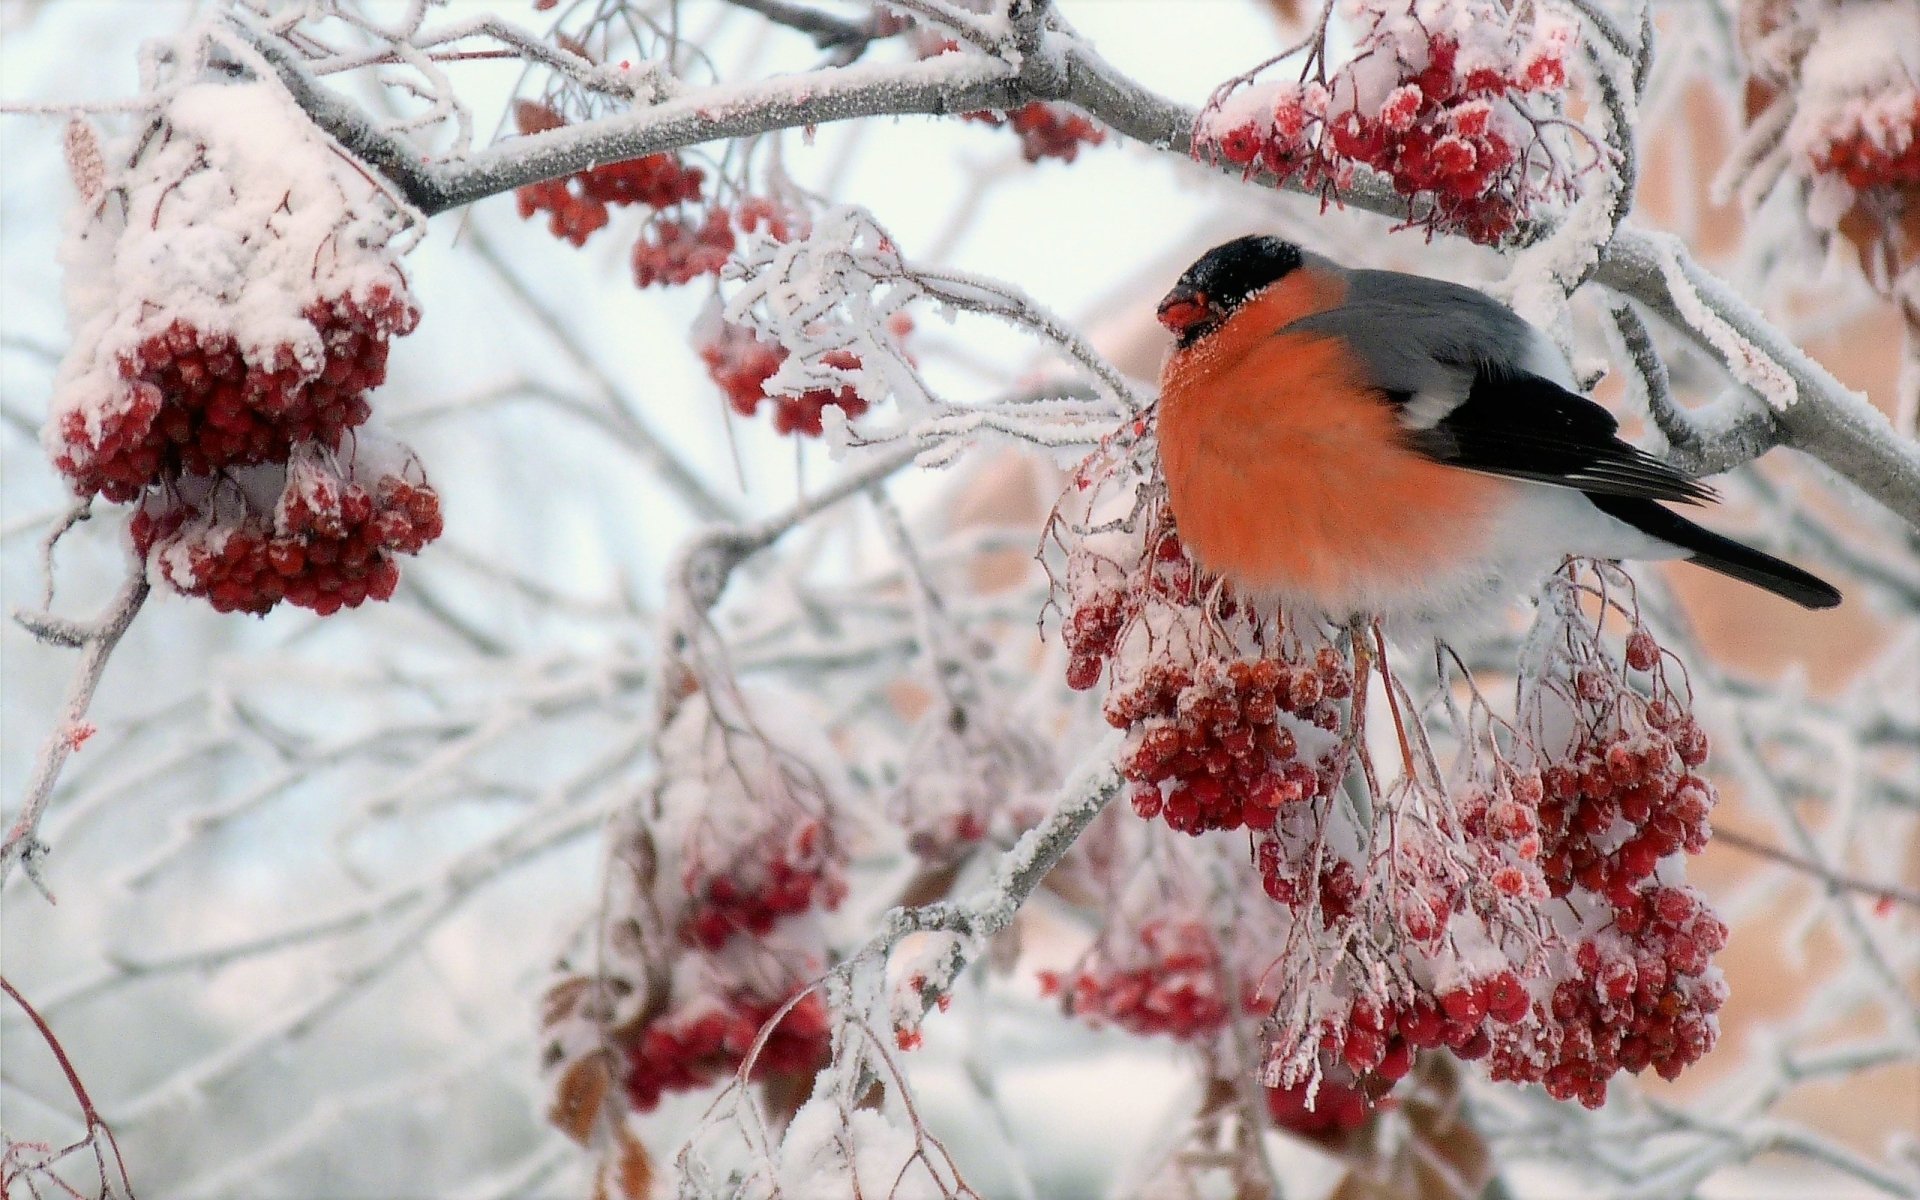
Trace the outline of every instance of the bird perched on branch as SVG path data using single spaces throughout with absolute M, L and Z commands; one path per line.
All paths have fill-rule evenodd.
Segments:
M 1696 525 L 1665 504 L 1698 504 L 1714 497 L 1702 482 L 1620 439 L 1614 417 L 1578 391 L 1563 356 L 1545 335 L 1495 300 L 1462 285 L 1402 273 L 1347 269 L 1278 238 L 1250 235 L 1217 247 L 1192 264 L 1159 306 L 1159 319 L 1178 339 L 1163 369 L 1157 436 L 1171 507 L 1182 541 L 1195 561 L 1246 593 L 1303 602 L 1339 619 L 1359 612 L 1432 625 L 1493 611 L 1555 569 L 1566 554 L 1606 559 L 1685 559 L 1816 610 L 1839 604 L 1839 592 L 1805 571 Z

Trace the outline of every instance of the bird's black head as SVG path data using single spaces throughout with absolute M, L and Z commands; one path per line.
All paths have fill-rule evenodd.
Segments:
M 1157 308 L 1159 321 L 1175 334 L 1179 347 L 1186 348 L 1216 329 L 1248 300 L 1303 265 L 1300 247 L 1276 237 L 1254 235 L 1235 239 L 1212 249 L 1190 266 Z

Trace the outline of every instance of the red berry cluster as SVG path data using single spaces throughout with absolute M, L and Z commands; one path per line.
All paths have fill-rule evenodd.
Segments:
M 1623 729 L 1589 735 L 1568 759 L 1550 764 L 1544 772 L 1545 798 L 1540 805 L 1541 864 L 1551 895 L 1562 896 L 1577 888 L 1608 900 L 1618 910 L 1631 909 L 1637 902 L 1641 884 L 1652 875 L 1660 860 L 1680 850 L 1698 854 L 1709 838 L 1708 818 L 1716 799 L 1711 783 L 1691 771 L 1706 760 L 1707 738 L 1695 722 L 1675 705 L 1659 700 L 1647 707 L 1648 728 L 1636 734 Z
M 365 422 L 371 411 L 364 394 L 384 381 L 390 337 L 409 333 L 418 322 L 418 309 L 384 283 L 358 296 L 341 296 L 311 304 L 303 315 L 318 334 L 322 357 L 305 361 L 292 344 L 284 344 L 265 358 L 244 354 L 231 334 L 198 328 L 178 319 L 118 358 L 117 371 L 127 399 L 115 412 L 91 418 L 77 407 L 58 415 L 55 463 L 81 493 L 98 493 L 113 501 L 132 501 L 148 487 L 181 474 L 209 474 L 230 466 L 285 461 L 293 445 L 307 441 L 337 447 L 344 432 Z
M 768 394 L 765 384 L 788 358 L 788 352 L 779 345 L 759 339 L 748 327 L 717 321 L 703 333 L 698 350 L 711 378 L 721 389 L 730 407 L 742 416 L 752 417 L 764 400 L 773 403 L 773 425 L 776 433 L 818 437 L 824 432 L 824 411 L 829 407 L 839 408 L 849 420 L 866 412 L 870 404 L 849 385 L 835 389 L 814 388 L 798 394 Z M 820 356 L 822 365 L 841 371 L 859 370 L 861 360 L 849 351 L 835 350 Z
M 631 257 L 636 286 L 643 288 L 655 284 L 681 286 L 703 275 L 718 274 L 735 248 L 736 239 L 728 212 L 716 206 L 697 224 L 690 218 L 672 220 L 657 218 L 636 242 Z
M 1228 1016 L 1227 1002 L 1221 993 L 1222 968 L 1214 937 L 1200 921 L 1154 919 L 1139 925 L 1132 944 L 1123 951 L 1104 944 L 1066 977 L 1050 971 L 1039 974 L 1043 995 L 1061 995 L 1067 1011 L 1097 1026 L 1108 1022 L 1137 1035 L 1163 1034 L 1182 1040 L 1205 1040 L 1225 1028 Z
M 1847 128 L 1830 131 L 1811 152 L 1815 172 L 1838 175 L 1857 190 L 1920 186 L 1920 95 L 1915 95 L 1909 103 L 1877 104 L 1875 114 L 1860 114 L 1861 119 Z
M 1032 101 L 1011 112 L 985 110 L 963 114 L 963 119 L 995 127 L 1008 126 L 1020 137 L 1023 159 L 1032 164 L 1046 158 L 1056 158 L 1069 163 L 1075 160 L 1082 146 L 1097 146 L 1104 143 L 1107 134 L 1086 115 L 1065 104 L 1045 101 Z M 961 51 L 959 43 L 923 29 L 916 40 L 917 51 L 923 59 Z
M 1355 58 L 1328 82 L 1261 89 L 1211 105 L 1196 128 L 1194 152 L 1252 170 L 1261 168 L 1283 179 L 1301 175 L 1308 186 L 1348 187 L 1356 165 L 1382 172 L 1410 205 L 1424 201 L 1417 218 L 1431 227 L 1453 229 L 1486 244 L 1508 236 L 1547 186 L 1530 176 L 1524 144 L 1535 128 L 1515 101 L 1528 94 L 1564 89 L 1572 37 L 1553 34 L 1505 47 L 1504 58 L 1480 49 L 1468 55 L 1454 36 L 1428 35 L 1425 26 L 1380 9 L 1372 29 L 1361 37 Z M 1370 81 L 1383 62 L 1397 65 L 1399 82 L 1380 96 Z M 1506 28 L 1504 16 L 1490 12 L 1491 29 Z M 1364 78 L 1355 68 L 1365 62 Z
M 652 1021 L 627 1045 L 626 1093 L 636 1111 L 652 1111 L 666 1092 L 701 1089 L 739 1071 L 763 1029 L 786 1003 L 764 1001 L 746 991 L 727 996 L 725 1008 L 661 1016 Z M 818 993 L 809 990 L 772 1027 L 749 1073 L 756 1080 L 772 1075 L 811 1075 L 825 1066 L 830 1057 L 830 1021 L 826 1005 Z
M 1351 694 L 1352 672 L 1333 650 L 1324 647 L 1315 662 L 1289 664 L 1270 658 L 1201 661 L 1190 674 L 1178 668 L 1157 666 L 1143 673 L 1135 686 L 1110 692 L 1103 711 L 1111 724 L 1129 731 L 1121 763 L 1122 775 L 1134 784 L 1130 799 L 1142 818 L 1163 817 L 1172 828 L 1184 832 L 1271 826 L 1280 807 L 1330 794 L 1340 774 L 1331 763 L 1302 756 L 1300 737 L 1331 744 L 1342 720 L 1337 702 Z
M 1089 118 L 1067 105 L 1046 101 L 1034 101 L 1009 113 L 984 111 L 965 114 L 965 119 L 994 126 L 1009 125 L 1020 138 L 1023 159 L 1031 163 L 1047 158 L 1056 158 L 1069 163 L 1075 160 L 1082 146 L 1098 146 L 1105 142 L 1106 133 Z
M 394 555 L 416 553 L 443 531 L 438 498 L 432 487 L 393 475 L 382 476 L 371 491 L 316 465 L 304 467 L 296 461 L 275 512 L 258 512 L 239 487 L 226 492 L 217 484 L 205 510 L 165 493 L 155 494 L 134 516 L 129 528 L 136 552 L 157 564 L 164 578 L 182 594 L 205 597 L 216 611 L 264 614 L 283 600 L 325 616 L 373 600 L 389 600 L 399 580 Z
M 1264 1088 L 1269 1116 L 1275 1126 L 1305 1137 L 1317 1140 L 1333 1139 L 1359 1128 L 1365 1123 L 1371 1106 L 1367 1094 L 1351 1084 L 1323 1076 L 1316 1089 L 1306 1082 L 1291 1086 Z
M 1653 886 L 1636 895 L 1632 920 L 1600 931 L 1578 945 L 1572 957 L 1578 974 L 1554 984 L 1549 1001 L 1535 1002 L 1535 1019 L 1496 1038 L 1490 1065 L 1494 1079 L 1542 1083 L 1552 1097 L 1598 1107 L 1604 1100 L 1609 1079 L 1620 1070 L 1636 1074 L 1650 1067 L 1669 1081 L 1711 1049 L 1718 1036 L 1714 1015 L 1725 999 L 1725 984 L 1710 964 L 1711 956 L 1726 944 L 1727 928 L 1696 894 L 1686 888 Z
M 641 205 L 660 210 L 700 198 L 705 174 L 700 169 L 686 166 L 673 154 L 660 153 L 620 162 L 601 164 L 561 178 L 516 188 L 517 209 L 523 220 L 546 211 L 551 234 L 578 247 L 610 221 L 609 205 Z M 564 127 L 568 121 L 548 104 L 522 100 L 514 108 L 516 128 L 525 136 Z
M 1377 1090 L 1391 1085 L 1410 1071 L 1415 1051 L 1444 1047 L 1460 1059 L 1471 1061 L 1488 1056 L 1501 1027 L 1525 1020 L 1532 1011 L 1532 1000 L 1525 984 L 1515 971 L 1504 970 L 1421 995 L 1397 1005 L 1384 1005 L 1364 996 L 1354 1000 L 1346 1015 L 1319 1026 L 1322 1070 L 1348 1073 Z
M 819 908 L 833 910 L 846 895 L 847 885 L 820 821 L 803 821 L 784 847 L 776 848 L 764 861 L 738 862 L 725 875 L 688 868 L 682 878 L 690 898 L 681 927 L 681 938 L 688 944 L 718 951 L 737 931 L 764 937 L 781 917 Z
M 1111 661 L 1115 676 L 1102 710 L 1109 725 L 1128 731 L 1120 763 L 1135 811 L 1145 819 L 1160 817 L 1180 832 L 1269 827 L 1282 806 L 1329 794 L 1341 775 L 1337 752 L 1342 700 L 1352 695 L 1352 669 L 1331 647 L 1322 647 L 1310 658 L 1260 646 L 1250 652 L 1225 645 L 1207 632 L 1224 620 L 1247 622 L 1250 614 L 1203 582 L 1170 528 L 1150 537 L 1152 548 L 1129 572 L 1082 549 L 1068 564 L 1071 607 L 1062 630 L 1069 654 L 1066 681 L 1078 691 L 1093 687 Z

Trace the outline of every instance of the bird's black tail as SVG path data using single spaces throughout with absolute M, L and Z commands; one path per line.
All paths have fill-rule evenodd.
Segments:
M 1840 591 L 1816 576 L 1734 540 L 1709 531 L 1649 499 L 1605 494 L 1586 493 L 1594 505 L 1609 515 L 1649 535 L 1687 550 L 1692 561 L 1721 574 L 1759 587 L 1809 609 L 1828 609 L 1841 603 Z

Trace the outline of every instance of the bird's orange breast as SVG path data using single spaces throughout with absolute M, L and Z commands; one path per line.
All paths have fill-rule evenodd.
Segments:
M 1301 287 L 1266 304 L 1276 287 L 1245 306 L 1212 337 L 1171 357 L 1163 374 L 1157 434 L 1171 505 L 1183 542 L 1201 565 L 1249 591 L 1293 595 L 1335 612 L 1364 608 L 1412 590 L 1451 564 L 1480 553 L 1491 534 L 1492 519 L 1511 488 L 1506 482 L 1433 462 L 1405 446 L 1394 412 L 1370 385 L 1340 339 L 1328 335 L 1275 332 L 1301 314 L 1338 304 L 1338 293 Z

